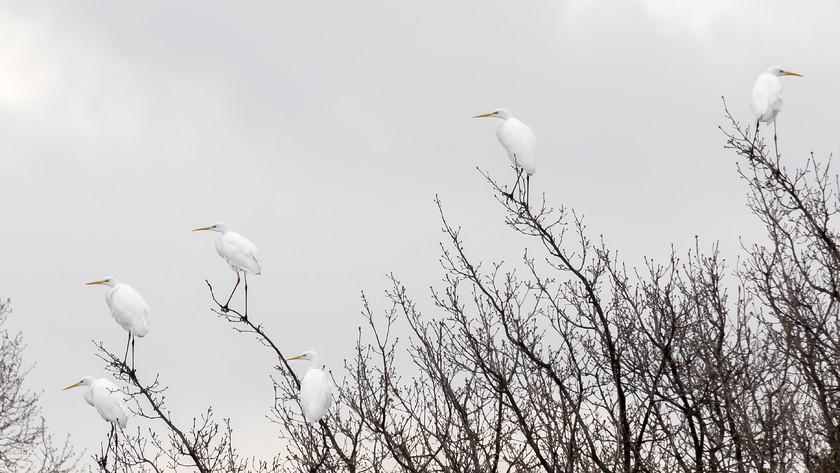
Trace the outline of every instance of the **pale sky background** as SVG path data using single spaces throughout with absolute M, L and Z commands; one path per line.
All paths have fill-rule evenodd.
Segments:
M 749 122 L 748 97 L 755 77 L 774 64 L 806 76 L 785 78 L 785 107 L 778 119 L 780 147 L 786 163 L 799 164 L 811 150 L 824 159 L 838 148 L 840 2 L 642 0 L 351 2 L 110 2 L 0 1 L 0 263 L 0 297 L 11 297 L 14 313 L 7 326 L 25 334 L 25 361 L 36 364 L 26 382 L 37 392 L 51 432 L 59 438 L 70 432 L 77 448 L 97 451 L 108 427 L 76 392 L 60 390 L 86 375 L 105 376 L 91 339 L 122 353 L 126 334 L 109 316 L 102 286 L 85 287 L 86 282 L 114 275 L 137 289 L 151 306 L 150 333 L 137 343 L 137 366 L 143 380 L 158 372 L 176 421 L 185 428 L 211 404 L 219 418 L 231 417 L 240 454 L 268 457 L 279 448 L 275 426 L 264 418 L 272 402 L 272 353 L 212 314 L 204 277 L 225 293 L 236 279 L 214 250 L 214 234 L 189 230 L 223 220 L 262 248 L 263 275 L 250 279 L 250 311 L 289 356 L 314 348 L 337 376 L 352 351 L 361 317 L 360 291 L 365 291 L 378 311 L 386 308 L 387 273 L 394 272 L 427 309 L 429 285 L 440 286 L 439 245 L 442 235 L 433 197 L 438 194 L 476 260 L 506 260 L 512 269 L 530 242 L 503 226 L 503 214 L 475 166 L 507 182 L 514 176 L 489 120 L 469 117 L 505 106 L 535 131 L 539 145 L 531 198 L 545 192 L 551 205 L 565 204 L 584 215 L 592 236 L 599 235 L 630 264 L 667 257 L 671 244 L 684 255 L 699 234 L 703 250 L 719 239 L 723 255 L 734 265 L 740 242 L 760 239 L 760 228 L 745 206 L 746 187 L 736 175 L 736 155 L 724 149 L 722 94 L 738 119 Z

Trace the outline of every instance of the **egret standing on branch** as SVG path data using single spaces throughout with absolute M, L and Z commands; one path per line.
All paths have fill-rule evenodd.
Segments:
M 148 330 L 149 324 L 148 319 L 149 307 L 143 298 L 133 287 L 120 282 L 116 277 L 109 277 L 102 280 L 87 283 L 87 285 L 105 285 L 109 287 L 106 293 L 105 298 L 112 315 L 119 325 L 128 332 L 128 338 L 124 362 L 126 363 L 129 345 L 132 347 L 132 368 L 134 364 L 134 337 L 144 337 Z
M 319 361 L 318 354 L 314 351 L 307 351 L 301 355 L 286 359 L 288 361 L 300 359 L 305 360 L 311 360 L 311 365 L 307 370 L 301 382 L 300 393 L 299 398 L 304 417 L 308 423 L 314 424 L 324 417 L 330 408 L 333 401 L 331 395 L 331 382 L 319 365 Z
M 229 226 L 223 222 L 218 222 L 210 226 L 193 229 L 197 231 L 207 230 L 221 233 L 215 244 L 218 253 L 231 267 L 235 272 L 237 276 L 237 281 L 229 297 L 222 310 L 226 312 L 231 299 L 240 282 L 240 270 L 243 271 L 245 280 L 245 312 L 247 315 L 247 273 L 259 275 L 261 271 L 260 263 L 257 257 L 258 249 L 252 242 L 240 234 L 235 232 L 231 231 Z
M 111 423 L 112 433 L 116 425 L 122 429 L 126 428 L 129 412 L 123 400 L 123 393 L 115 384 L 107 379 L 96 379 L 91 376 L 86 376 L 80 381 L 63 389 L 66 390 L 79 386 L 84 386 L 82 394 L 86 402 L 95 408 L 101 417 L 105 420 Z
M 773 122 L 774 126 L 774 142 L 776 139 L 776 126 L 775 117 L 781 110 L 783 105 L 782 92 L 783 87 L 779 77 L 786 75 L 799 76 L 803 76 L 800 74 L 783 70 L 777 66 L 772 66 L 766 72 L 760 75 L 755 82 L 751 96 L 751 107 L 756 123 L 756 135 L 758 131 L 759 122 Z
M 514 117 L 508 110 L 501 108 L 488 113 L 474 116 L 473 118 L 490 117 L 500 118 L 496 125 L 496 136 L 506 151 L 510 160 L 517 170 L 517 182 L 513 190 L 518 184 L 522 169 L 526 172 L 526 198 L 529 198 L 529 178 L 535 171 L 535 162 L 536 140 L 534 133 L 529 127 Z

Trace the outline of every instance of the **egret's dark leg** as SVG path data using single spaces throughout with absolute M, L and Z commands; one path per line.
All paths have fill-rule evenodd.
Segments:
M 247 272 L 243 271 L 244 285 L 245 300 L 245 304 L 244 317 L 247 318 L 248 310 L 248 291 L 247 276 Z
M 103 467 L 108 464 L 107 463 L 108 453 L 111 449 L 111 445 L 112 439 L 114 436 L 114 424 L 109 422 L 111 426 L 111 428 L 108 437 L 109 441 L 107 446 L 105 452 L 103 459 Z M 116 457 L 116 452 L 115 455 Z
M 776 155 L 778 158 L 779 153 L 778 150 L 777 133 L 776 126 L 776 122 L 775 120 L 773 121 L 774 125 L 774 143 Z
M 759 129 L 760 119 L 757 119 L 755 127 L 755 132 L 753 140 L 751 146 L 751 154 L 753 154 L 755 149 L 755 144 L 757 140 Z
M 526 173 L 525 176 L 525 180 L 524 187 L 526 206 L 529 206 L 530 196 L 530 175 Z
M 222 308 L 223 311 L 227 311 L 230 302 L 240 282 L 240 278 L 239 271 L 236 271 L 237 279 L 236 285 L 234 286 L 233 290 L 230 295 L 229 298 L 225 304 Z
M 131 346 L 132 360 L 132 364 L 131 366 L 133 370 L 135 366 L 135 344 L 136 338 L 132 336 L 131 341 Z
M 128 332 L 128 335 L 126 349 L 124 357 L 123 363 L 127 363 L 127 357 L 132 336 L 131 332 Z
M 116 463 L 118 457 L 119 459 L 118 450 L 118 433 L 117 433 L 115 424 L 111 423 L 111 427 L 112 435 L 114 440 L 115 468 L 116 470 Z
M 514 193 L 516 190 L 518 186 L 521 175 L 522 169 L 515 166 L 516 176 L 516 181 L 514 186 L 509 195 L 511 197 L 509 198 L 514 198 Z

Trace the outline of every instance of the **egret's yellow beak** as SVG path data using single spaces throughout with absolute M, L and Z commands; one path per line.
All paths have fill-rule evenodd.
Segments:
M 191 230 L 193 231 L 197 231 L 208 230 L 212 229 L 212 226 L 205 226 L 207 227 L 202 227 Z
M 106 281 L 104 280 L 97 280 L 99 281 L 95 281 L 87 283 L 85 284 L 87 285 L 93 285 L 102 284 Z
M 796 76 L 803 77 L 802 75 L 794 72 L 786 71 L 782 71 L 783 73 L 787 75 L 791 75 Z
M 489 112 L 491 113 L 487 113 L 474 116 L 472 118 L 488 117 L 494 115 L 494 112 Z
M 303 355 L 298 355 L 298 356 L 287 358 L 286 361 L 289 361 L 299 359 L 303 357 Z
M 63 390 L 67 390 L 71 388 L 73 388 L 82 384 L 82 382 L 80 381 L 63 389 Z

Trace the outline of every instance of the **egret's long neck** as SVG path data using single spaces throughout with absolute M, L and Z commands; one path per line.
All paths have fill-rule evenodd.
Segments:
M 497 135 L 500 134 L 505 124 L 506 120 L 507 119 L 498 119 L 496 125 L 496 131 Z
M 311 360 L 311 364 L 309 368 L 310 369 L 320 369 L 320 365 L 319 358 L 316 356 L 314 356 Z
M 83 385 L 82 388 L 83 388 L 83 392 L 82 394 L 84 399 L 89 405 L 94 406 L 93 399 L 92 387 L 91 386 Z

